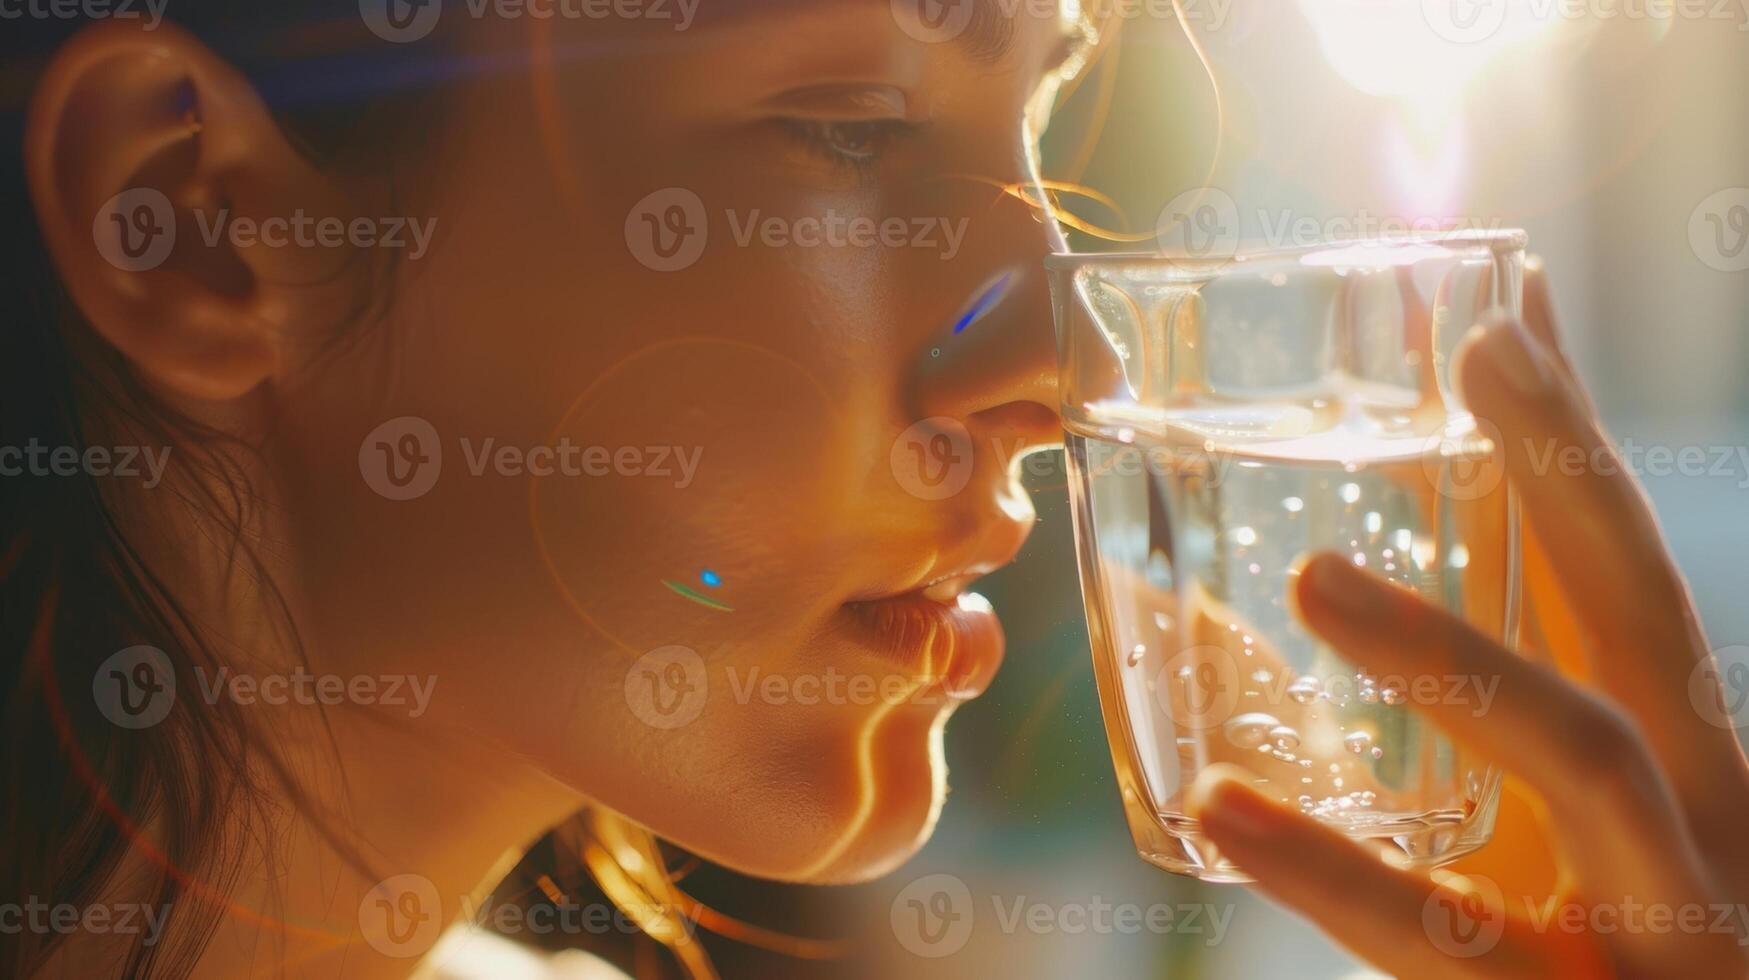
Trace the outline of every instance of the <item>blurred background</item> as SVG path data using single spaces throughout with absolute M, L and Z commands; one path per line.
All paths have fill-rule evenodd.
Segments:
M 1723 474 L 1642 474 L 1716 646 L 1749 643 L 1749 610 L 1740 599 L 1738 564 L 1749 551 L 1749 465 L 1737 453 L 1749 437 L 1749 175 L 1749 4 L 1563 3 L 1528 0 L 1186 0 L 1185 12 L 1207 59 L 1207 69 L 1166 3 L 1133 2 L 1118 40 L 1068 102 L 1046 138 L 1046 176 L 1080 181 L 1118 200 L 1131 230 L 1151 230 L 1163 204 L 1196 187 L 1216 187 L 1236 203 L 1244 240 L 1271 243 L 1287 225 L 1364 231 L 1367 220 L 1460 219 L 1475 227 L 1523 227 L 1547 265 L 1570 349 L 1617 441 L 1731 453 Z M 866 887 L 769 896 L 779 918 L 851 941 L 851 957 L 827 964 L 757 960 L 760 974 L 950 977 L 1361 977 L 1374 975 L 1295 917 L 1238 887 L 1205 885 L 1157 871 L 1136 858 L 1122 816 L 1097 702 L 1077 581 L 1061 453 L 1028 467 L 1040 522 L 1020 563 L 983 583 L 1009 630 L 1009 658 L 993 688 L 954 717 L 946 735 L 953 790 L 939 831 L 924 852 L 888 880 Z M 945 883 L 970 895 L 969 913 L 922 937 L 906 902 Z M 693 889 L 744 909 L 750 886 L 703 871 Z M 1123 930 L 1114 908 L 1173 910 L 1177 928 Z M 1109 211 L 1070 204 L 1110 227 Z M 735 952 L 723 950 L 725 974 L 738 975 Z M 1082 238 L 1077 248 L 1122 248 Z M 1183 910 L 1206 905 L 1193 924 Z

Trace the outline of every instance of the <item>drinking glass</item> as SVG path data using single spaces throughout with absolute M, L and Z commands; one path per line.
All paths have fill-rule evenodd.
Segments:
M 1297 557 L 1329 549 L 1451 611 L 1508 645 L 1516 641 L 1519 563 L 1516 510 L 1492 426 L 1466 410 L 1448 369 L 1460 338 L 1492 310 L 1520 313 L 1524 234 L 1510 231 L 1338 243 L 1204 260 L 1148 254 L 1062 254 L 1048 258 L 1057 326 L 1064 416 L 1079 563 L 1099 693 L 1128 825 L 1142 857 L 1170 871 L 1212 881 L 1249 881 L 1214 848 L 1184 809 L 1185 795 L 1201 768 L 1236 763 L 1267 794 L 1351 835 L 1388 844 L 1413 866 L 1439 865 L 1482 846 L 1493 832 L 1500 774 L 1414 710 L 1434 700 L 1486 713 L 1495 686 L 1486 676 L 1377 676 L 1346 662 L 1297 622 L 1286 600 Z

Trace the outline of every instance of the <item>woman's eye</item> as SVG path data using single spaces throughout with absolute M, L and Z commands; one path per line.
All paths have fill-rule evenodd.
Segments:
M 906 123 L 890 119 L 843 121 L 793 119 L 786 122 L 791 131 L 818 152 L 836 161 L 860 166 L 872 163 L 884 148 L 908 128 Z

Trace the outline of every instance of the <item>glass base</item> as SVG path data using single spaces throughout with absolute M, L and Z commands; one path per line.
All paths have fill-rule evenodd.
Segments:
M 1391 853 L 1393 865 L 1426 869 L 1441 866 L 1478 850 L 1492 837 L 1495 817 L 1493 805 L 1466 814 L 1447 812 L 1340 827 L 1346 836 L 1356 840 L 1375 842 Z M 1250 883 L 1255 880 L 1228 861 L 1201 831 L 1200 822 L 1182 815 L 1159 814 L 1142 826 L 1132 825 L 1138 853 L 1146 861 L 1171 872 L 1214 883 Z

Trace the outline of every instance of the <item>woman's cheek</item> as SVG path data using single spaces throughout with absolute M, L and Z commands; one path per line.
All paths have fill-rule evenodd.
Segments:
M 703 338 L 656 341 L 597 374 L 553 428 L 550 443 L 591 451 L 594 466 L 584 475 L 531 481 L 530 512 L 537 547 L 559 594 L 586 627 L 632 657 L 676 643 L 709 655 L 727 640 L 758 636 L 779 651 L 823 611 L 832 583 L 822 580 L 834 528 L 845 526 L 841 510 L 854 490 L 837 483 L 848 468 L 820 464 L 835 453 L 835 410 L 805 368 L 788 357 L 746 342 Z

